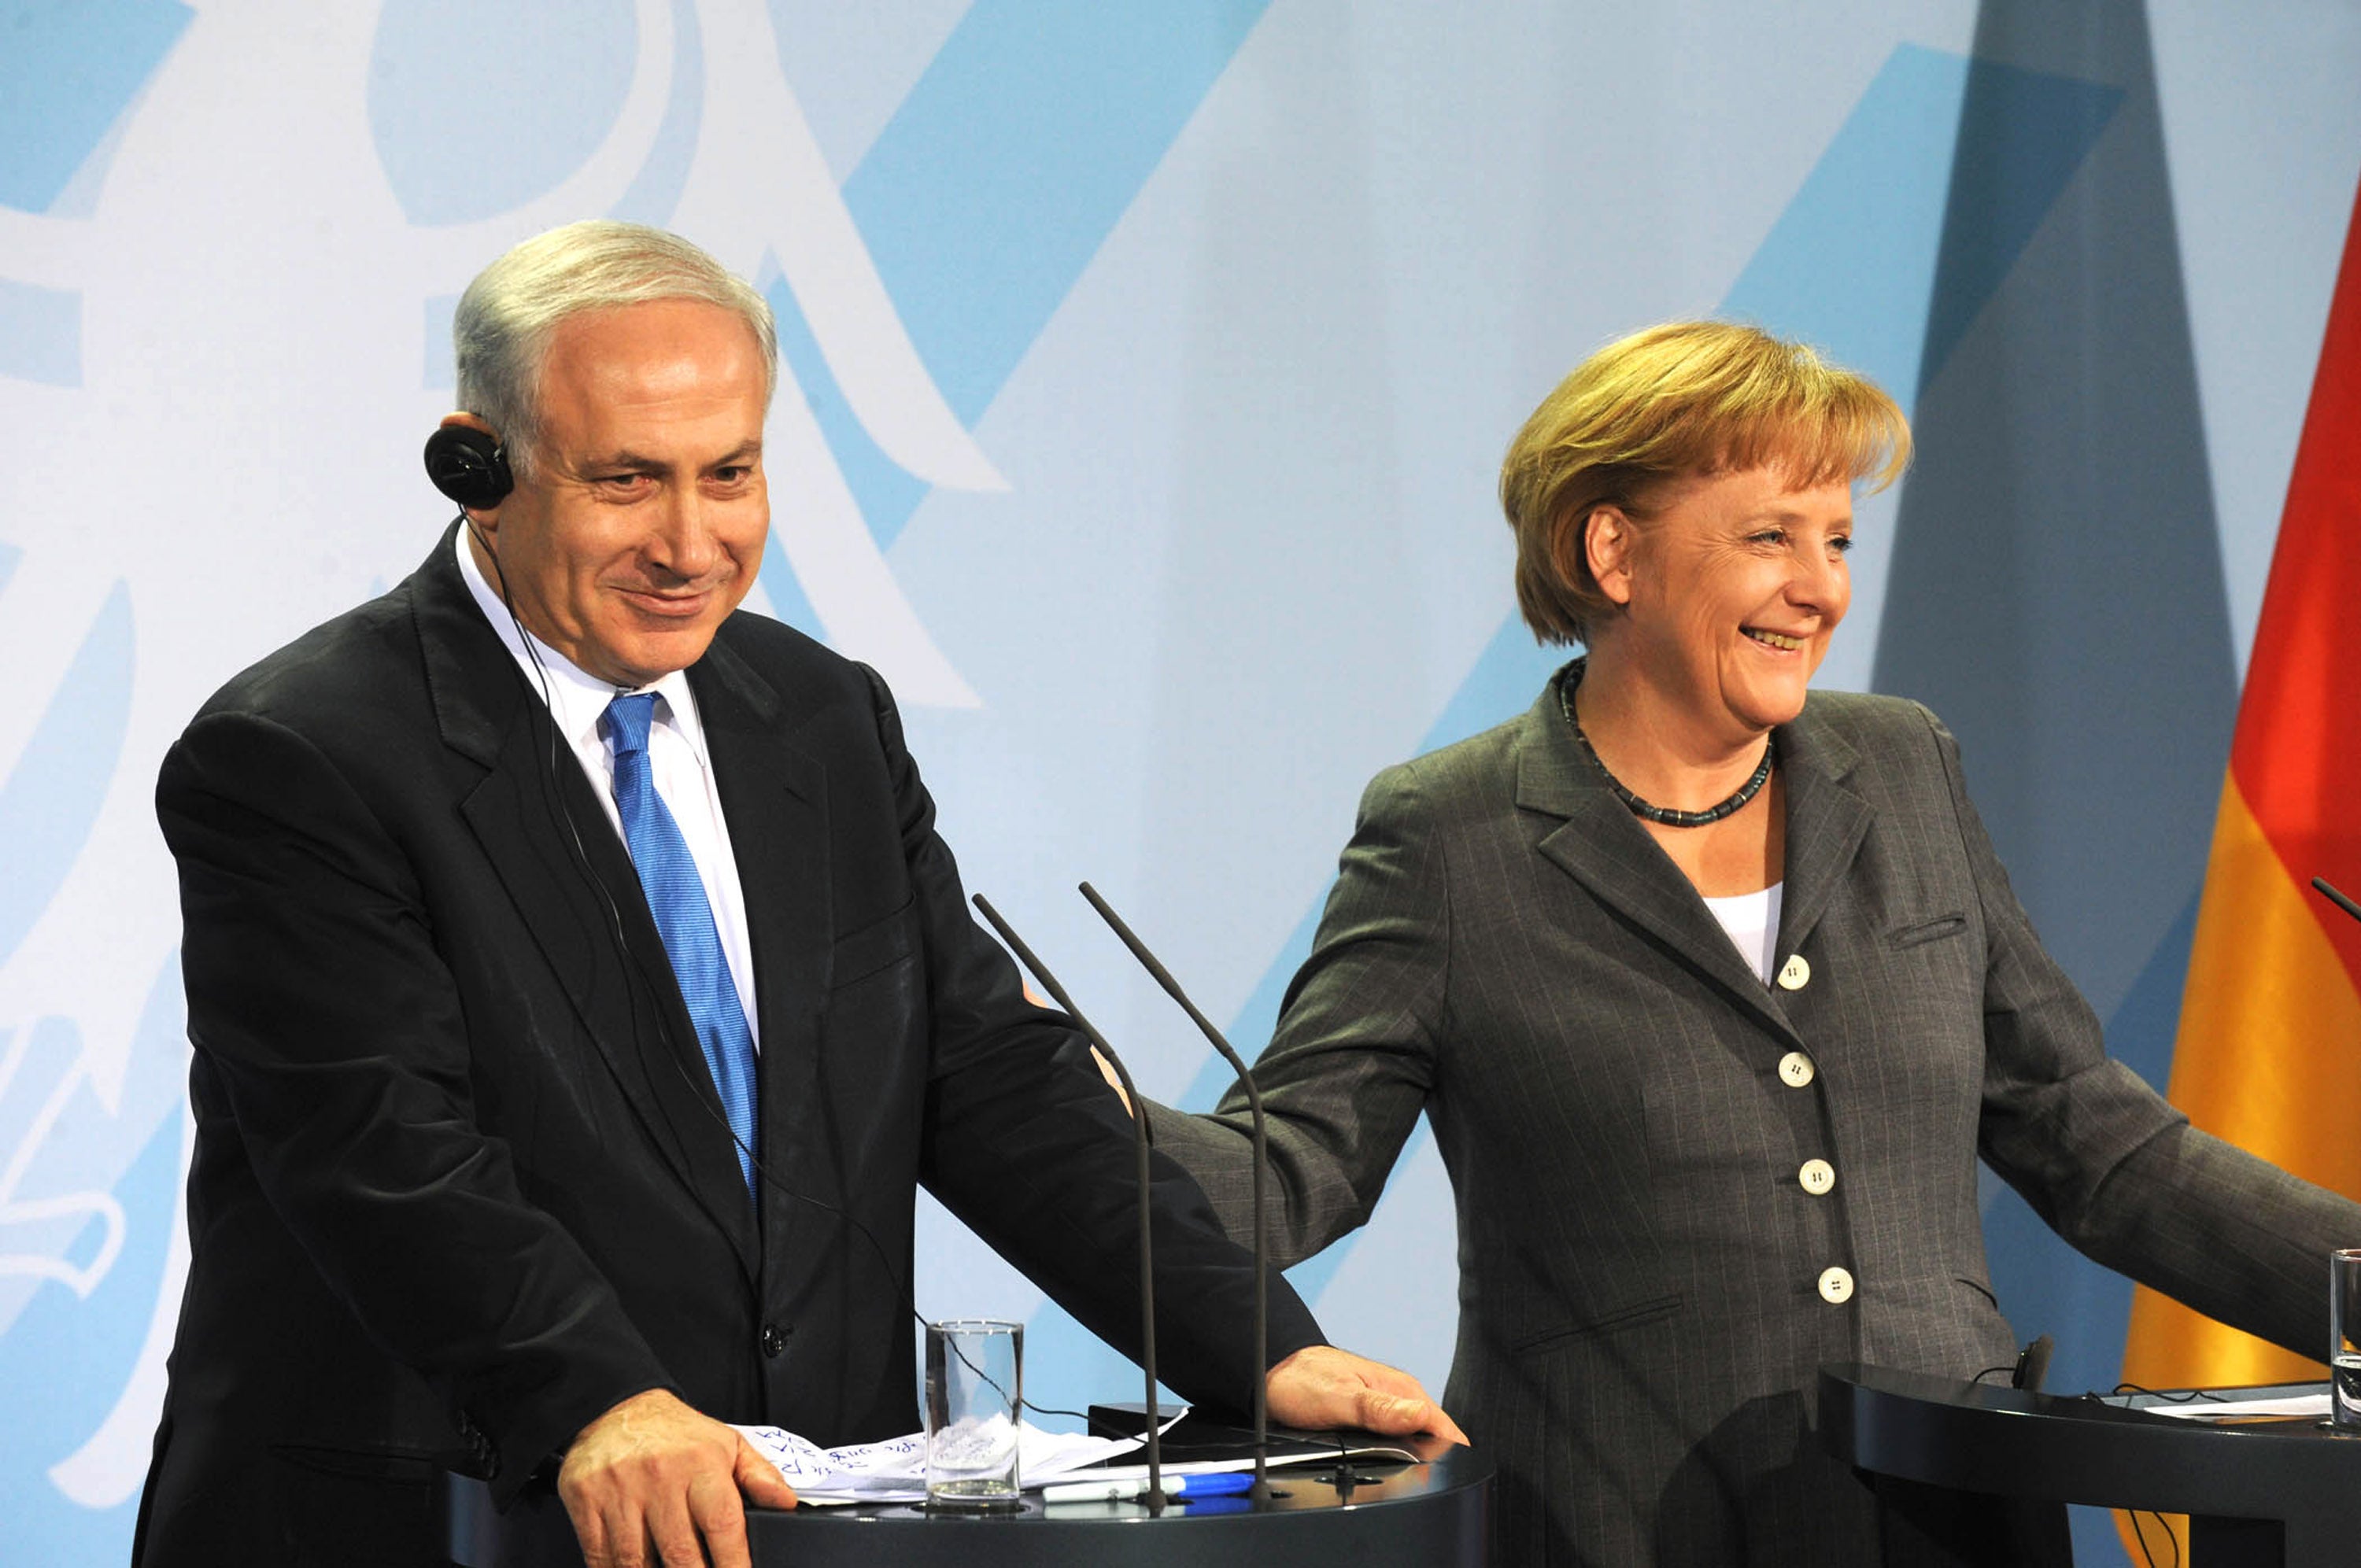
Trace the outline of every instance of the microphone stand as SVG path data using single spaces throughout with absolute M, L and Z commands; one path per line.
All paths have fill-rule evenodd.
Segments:
M 1254 1397 L 1255 1477 L 1248 1497 L 1258 1504 L 1273 1497 L 1268 1479 L 1268 1250 L 1266 1209 L 1267 1127 L 1259 1088 L 1244 1062 L 1221 1032 L 1192 1002 L 1177 981 L 1087 881 L 1079 890 L 1148 971 L 1176 1002 L 1234 1070 L 1246 1093 L 1252 1122 L 1252 1214 L 1255 1274 L 1253 1333 L 1256 1376 Z M 1135 1095 L 1135 1113 L 1145 1125 L 1145 1116 Z
M 2361 920 L 2361 904 L 2357 904 L 2322 877 L 2314 876 L 2311 881 L 2311 885 L 2328 898 L 2345 913 L 2357 920 Z
M 971 899 L 1021 962 L 1037 976 L 1088 1040 L 1100 1050 L 1114 1068 L 1133 1107 L 1138 1188 L 1140 1296 L 1142 1315 L 1142 1365 L 1145 1376 L 1147 1465 L 1148 1473 L 1144 1501 L 1151 1517 L 1159 1517 L 1167 1502 L 1160 1485 L 1160 1413 L 1159 1409 L 1151 1237 L 1150 1170 L 1148 1131 L 1146 1116 L 1137 1110 L 1142 1102 L 1129 1072 L 1104 1036 L 1088 1022 L 1056 979 L 982 894 Z

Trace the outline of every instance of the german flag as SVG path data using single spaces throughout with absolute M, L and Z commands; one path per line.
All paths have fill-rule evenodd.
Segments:
M 2310 888 L 2315 875 L 2361 897 L 2361 195 L 2356 197 L 2235 726 L 2185 987 L 2168 1093 L 2197 1125 L 2332 1190 L 2361 1195 L 2361 926 Z M 2149 1388 L 2320 1379 L 2323 1365 L 2213 1321 L 2143 1288 L 2135 1298 L 2123 1372 L 2126 1381 Z
M 2361 640 L 2351 633 L 2361 625 L 2361 192 L 2356 195 L 2305 422 L 2292 472 L 2220 802 L 2177 1035 L 2168 1096 L 2198 1125 L 2320 1185 L 2361 1195 L 2361 926 L 2311 889 L 2313 876 L 2361 897 Z M 2135 1293 L 2123 1369 L 2126 1384 L 2161 1388 L 2314 1380 L 2325 1376 L 2323 1365 L 2216 1322 L 2143 1287 Z M 2117 1514 L 2127 1546 L 2152 1552 L 2128 1515 Z M 2166 1520 L 2186 1562 L 2186 1521 L 2174 1515 Z

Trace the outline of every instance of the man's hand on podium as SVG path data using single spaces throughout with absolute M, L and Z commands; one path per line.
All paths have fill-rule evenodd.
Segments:
M 1410 1374 L 1330 1346 L 1314 1345 L 1298 1351 L 1272 1367 L 1267 1377 L 1267 1403 L 1271 1420 L 1281 1425 L 1312 1429 L 1352 1427 L 1390 1435 L 1431 1433 L 1464 1445 L 1469 1442 L 1456 1424 L 1428 1395 L 1417 1379 Z
M 730 1427 L 703 1416 L 664 1390 L 650 1390 L 626 1398 L 584 1427 L 566 1453 L 557 1484 L 588 1568 L 700 1568 L 709 1560 L 714 1568 L 751 1568 L 741 1497 L 767 1508 L 793 1508 L 796 1497 L 776 1469 Z

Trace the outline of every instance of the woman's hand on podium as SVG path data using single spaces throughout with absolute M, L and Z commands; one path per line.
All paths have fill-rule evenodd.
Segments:
M 702 1568 L 709 1560 L 714 1568 L 751 1568 L 741 1497 L 766 1508 L 793 1508 L 796 1498 L 777 1470 L 731 1428 L 699 1413 L 660 1388 L 626 1398 L 584 1428 L 567 1450 L 557 1485 L 589 1568 Z
M 1301 1428 L 1352 1427 L 1389 1435 L 1433 1434 L 1464 1445 L 1469 1442 L 1456 1424 L 1427 1394 L 1419 1381 L 1409 1374 L 1331 1346 L 1316 1345 L 1299 1350 L 1272 1367 L 1267 1376 L 1267 1405 L 1273 1422 Z

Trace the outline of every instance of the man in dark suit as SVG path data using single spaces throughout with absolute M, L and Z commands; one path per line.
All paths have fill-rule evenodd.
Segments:
M 460 402 L 436 445 L 466 515 L 410 579 L 239 675 L 202 710 L 165 762 L 159 813 L 181 870 L 197 1142 L 189 1190 L 192 1263 L 134 1557 L 137 1563 L 438 1562 L 433 1492 L 445 1466 L 489 1476 L 502 1501 L 551 1470 L 592 1563 L 744 1563 L 741 1497 L 780 1507 L 793 1497 L 725 1421 L 779 1423 L 828 1442 L 884 1438 L 916 1427 L 908 1290 L 914 1190 L 920 1181 L 1097 1332 L 1126 1346 L 1137 1325 L 1129 1124 L 1064 1019 L 1027 1003 L 1009 960 L 973 925 L 883 682 L 776 622 L 732 613 L 754 580 L 769 522 L 761 447 L 776 348 L 762 299 L 685 241 L 628 225 L 588 223 L 526 241 L 475 281 L 456 317 Z M 1168 1379 L 1189 1396 L 1235 1404 L 1251 1398 L 1250 1267 L 1177 1167 L 1158 1166 L 1156 1248 Z M 1410 1378 L 1325 1347 L 1301 1301 L 1275 1282 L 1268 1390 L 1279 1420 L 1456 1432 Z

